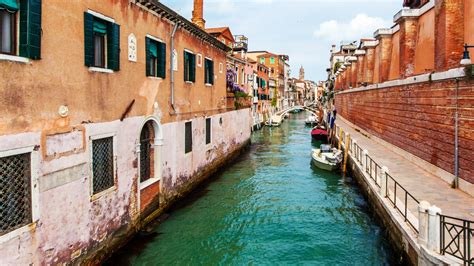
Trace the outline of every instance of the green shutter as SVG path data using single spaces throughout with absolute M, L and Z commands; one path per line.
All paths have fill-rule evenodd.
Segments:
M 161 42 L 159 42 L 158 45 L 158 77 L 165 78 L 166 78 L 166 44 Z
M 41 0 L 21 0 L 20 5 L 20 35 L 19 50 L 20 56 L 29 58 L 35 60 L 41 59 L 41 27 L 42 5 Z
M 152 76 L 152 70 L 150 66 L 151 57 L 152 55 L 150 50 L 151 42 L 150 38 L 146 37 L 145 39 L 146 47 L 145 46 L 146 54 L 146 76 Z
M 189 57 L 190 59 L 190 80 L 191 82 L 195 82 L 196 74 L 195 76 L 196 68 L 196 55 L 192 54 L 191 53 Z
M 85 61 L 85 65 L 89 67 L 93 66 L 94 62 L 94 48 L 93 31 L 93 27 L 94 19 L 93 15 L 90 14 L 86 12 L 84 14 L 84 49 Z
M 208 61 L 206 58 L 204 61 L 204 70 L 205 84 L 208 84 L 209 82 L 209 70 Z
M 19 5 L 17 0 L 0 0 L 0 8 L 7 9 L 9 11 L 18 11 L 19 9 Z
M 210 79 L 209 78 L 210 82 L 208 83 L 213 84 L 214 84 L 214 63 L 213 61 L 209 61 L 209 67 L 210 67 L 209 71 Z
M 183 63 L 184 69 L 184 81 L 189 81 L 189 75 L 188 71 L 189 67 L 189 57 L 187 52 L 185 50 L 184 52 L 184 65 Z
M 120 70 L 120 25 L 110 22 L 108 22 L 108 26 L 107 39 L 108 44 L 107 51 L 107 68 L 116 71 Z

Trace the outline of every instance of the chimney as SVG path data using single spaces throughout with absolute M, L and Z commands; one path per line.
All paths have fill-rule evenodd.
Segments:
M 192 23 L 193 23 L 202 29 L 205 29 L 205 21 L 203 17 L 203 1 L 205 0 L 194 0 L 194 9 L 192 15 Z

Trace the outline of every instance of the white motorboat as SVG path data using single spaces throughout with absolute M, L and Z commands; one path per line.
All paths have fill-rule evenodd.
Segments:
M 281 125 L 282 121 L 282 117 L 279 115 L 273 115 L 270 119 L 265 122 L 265 125 L 271 127 L 277 127 Z
M 318 118 L 313 114 L 311 114 L 305 121 L 306 125 L 314 125 L 318 123 Z
M 312 152 L 311 157 L 312 155 L 312 161 L 316 167 L 317 167 L 324 170 L 332 171 L 338 169 L 342 160 L 342 151 L 335 148 L 331 148 L 331 147 L 332 146 L 324 144 L 320 146 L 320 149 L 313 149 Z

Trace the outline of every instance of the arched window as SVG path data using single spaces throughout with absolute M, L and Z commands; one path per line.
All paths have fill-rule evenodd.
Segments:
M 154 177 L 154 139 L 155 139 L 153 121 L 148 121 L 143 127 L 140 136 L 140 182 L 143 182 L 149 179 Z

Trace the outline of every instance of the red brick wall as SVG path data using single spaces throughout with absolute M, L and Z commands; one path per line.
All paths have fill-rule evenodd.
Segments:
M 426 83 L 366 91 L 341 94 L 336 95 L 336 104 L 338 113 L 351 122 L 386 141 L 403 149 L 449 172 L 454 174 L 454 129 L 455 95 L 456 81 L 444 81 L 440 82 Z M 474 184 L 474 81 L 467 82 L 461 81 L 459 91 L 459 155 L 460 177 Z

